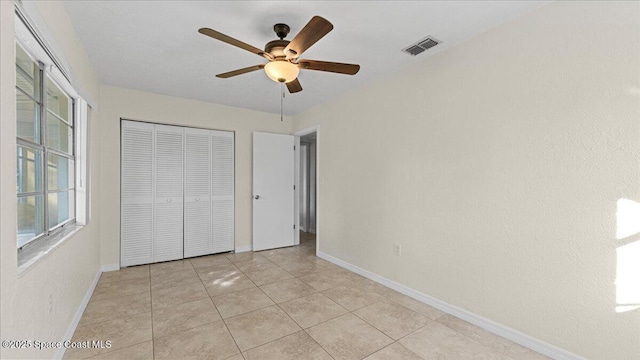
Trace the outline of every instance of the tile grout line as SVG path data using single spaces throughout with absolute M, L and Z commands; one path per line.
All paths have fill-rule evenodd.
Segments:
M 89 323 L 81 324 L 83 325 L 77 327 L 83 327 L 91 325 L 96 325 L 104 323 L 110 321 L 118 319 L 127 318 L 131 316 L 135 316 L 143 314 L 149 311 L 142 311 L 137 313 L 124 315 L 112 318 L 107 318 L 109 319 Z M 139 295 L 144 293 L 138 293 L 136 294 L 131 294 L 134 295 Z M 112 300 L 115 298 L 109 298 L 111 299 L 106 299 L 108 300 Z M 83 315 L 84 317 L 84 312 Z
M 307 331 L 303 328 L 294 320 L 281 308 L 280 309 L 279 304 L 278 304 L 274 302 L 274 304 L 269 306 L 254 310 L 228 318 L 228 319 L 232 319 L 232 318 L 265 309 L 268 307 L 276 306 L 283 312 L 292 320 L 294 324 L 300 328 L 300 330 L 295 331 L 295 332 L 278 338 L 257 346 L 248 349 L 243 352 L 246 352 L 252 350 L 271 343 L 277 341 L 294 334 L 302 331 L 306 332 Z M 314 342 L 316 341 L 310 336 Z M 319 343 L 320 347 L 322 347 Z
M 182 329 L 182 330 L 175 332 L 171 332 L 158 337 L 158 339 L 166 337 L 175 335 L 181 332 L 190 330 L 217 322 L 223 320 L 221 317 L 219 320 L 217 320 L 210 322 L 203 323 L 198 325 Z M 178 306 L 195 302 L 206 300 L 203 298 L 186 302 L 175 305 L 176 306 Z M 159 308 L 158 310 L 166 309 L 172 306 L 166 306 L 168 307 Z M 220 314 L 219 313 L 216 307 L 216 313 Z M 212 305 L 215 307 L 215 303 L 214 305 L 212 301 Z
M 488 349 L 489 350 L 494 353 L 506 356 L 507 355 L 503 353 L 505 352 L 515 344 L 511 341 L 507 339 L 511 344 L 508 348 L 502 351 L 499 351 L 492 348 L 488 345 L 465 334 L 445 324 L 439 323 L 437 319 L 432 321 L 432 323 L 436 323 L 449 329 L 453 331 L 464 338 L 465 338 Z M 426 324 L 424 327 L 431 324 L 430 322 L 430 324 Z M 498 335 L 493 334 L 493 335 L 498 336 Z M 511 358 L 512 357 L 508 356 L 507 357 Z
M 428 319 L 428 322 L 417 329 L 403 336 L 396 340 L 387 335 L 383 330 L 379 329 L 368 321 L 354 312 L 369 306 L 377 304 L 381 302 L 385 302 L 386 298 L 376 302 L 354 310 L 351 313 L 366 323 L 379 331 L 389 338 L 394 342 L 382 348 L 367 356 L 374 354 L 379 351 L 396 343 L 404 347 L 399 341 L 404 338 L 417 332 L 429 325 L 436 322 L 436 320 L 432 319 L 425 315 L 421 314 L 416 311 L 405 306 L 393 300 L 389 299 L 389 301 L 396 305 L 400 306 L 410 311 L 423 316 Z M 405 347 L 408 350 L 413 353 L 417 356 L 423 359 L 422 357 L 409 349 Z
M 226 321 L 222 316 L 219 309 L 218 309 L 213 300 L 213 298 L 210 293 L 206 290 L 206 286 L 202 280 L 203 279 L 200 279 L 202 284 L 205 288 L 205 290 L 209 296 L 209 298 L 221 319 L 225 328 L 229 334 L 239 352 L 240 356 L 244 359 L 244 354 L 243 356 L 242 351 L 237 343 L 237 342 L 235 338 L 231 332 Z M 231 263 L 237 268 L 233 262 L 232 262 L 228 259 L 230 263 Z
M 275 305 L 282 311 L 286 314 L 285 315 L 301 328 L 281 306 L 281 304 L 275 302 L 272 297 L 267 294 L 261 287 L 281 281 L 296 279 L 298 279 L 315 290 L 316 293 L 298 297 L 285 301 L 284 303 L 305 297 L 317 294 L 320 294 L 328 298 L 324 293 L 322 293 L 338 287 L 342 285 L 333 286 L 322 291 L 318 291 L 300 278 L 312 274 L 318 274 L 324 272 L 332 271 L 333 269 L 314 271 L 300 275 L 295 275 L 286 270 L 284 267 L 279 264 L 272 261 L 265 256 L 260 256 L 277 267 L 293 276 L 291 279 L 282 279 L 259 285 L 255 284 L 251 279 L 249 279 L 254 285 L 256 287 L 260 289 L 262 293 L 266 295 L 274 304 L 267 306 L 268 307 Z M 402 339 L 412 334 L 437 321 L 437 319 L 432 319 L 425 315 L 429 321 L 428 323 L 410 333 L 405 335 L 397 340 L 392 339 L 381 330 L 377 328 L 366 320 L 357 315 L 355 312 L 363 308 L 385 301 L 384 299 L 361 307 L 357 309 L 351 310 L 346 309 L 346 313 L 336 317 L 314 325 L 306 329 L 302 329 L 297 331 L 305 331 L 308 335 L 308 329 L 330 321 L 338 317 L 348 314 L 352 314 L 379 331 L 392 340 L 392 343 L 384 347 L 373 352 L 373 354 L 383 349 L 396 343 L 402 346 L 399 342 Z M 495 350 L 484 343 L 474 339 L 444 324 L 438 323 L 441 325 L 445 326 L 453 331 L 477 344 L 481 345 L 494 353 L 504 354 L 511 346 L 512 348 L 514 344 L 502 351 Z M 418 312 L 399 303 L 393 300 L 389 301 L 410 311 L 418 313 Z M 213 305 L 223 321 L 227 330 L 230 333 L 226 323 L 227 319 L 223 319 L 215 303 Z M 260 345 L 256 347 L 262 346 L 281 339 L 292 334 L 290 334 Z M 301 259 L 300 261 L 307 263 L 313 263 L 313 261 Z M 202 285 L 206 288 L 203 281 L 197 273 L 197 275 Z M 237 268 L 237 264 L 227 259 L 231 264 Z M 151 310 L 152 312 L 152 332 L 153 330 L 153 306 Z M 246 272 L 238 269 L 241 273 L 246 276 Z M 326 350 L 311 337 L 325 352 Z M 213 302 L 212 296 L 207 292 L 211 301 Z M 243 290 L 238 290 L 227 293 L 229 294 Z M 259 309 L 253 310 L 251 312 L 260 310 L 267 307 L 264 307 Z M 238 347 L 234 337 L 232 334 L 232 338 Z M 153 291 L 150 283 L 150 293 Z M 257 348 L 255 347 L 246 350 L 248 351 Z M 337 305 L 344 309 L 344 307 L 337 303 Z M 236 316 L 243 315 L 239 314 L 229 318 L 230 319 Z M 329 298 L 332 302 L 336 303 L 333 299 Z M 192 263 L 191 264 L 193 269 L 196 270 Z M 241 350 L 240 355 L 244 357 Z M 243 314 L 250 313 L 249 311 Z M 372 290 L 371 292 L 376 292 Z M 130 346 L 137 345 L 135 344 Z
M 371 354 L 370 354 L 366 356 L 370 356 L 379 352 L 395 344 L 397 344 L 400 346 L 401 346 L 406 349 L 413 354 L 419 358 L 423 360 L 427 360 L 426 359 L 419 355 L 407 348 L 396 340 L 392 343 L 382 348 Z
M 181 330 L 180 332 L 191 330 L 200 327 L 208 325 L 214 323 L 218 321 L 222 321 L 225 328 L 231 337 L 239 352 L 241 354 L 239 347 L 236 342 L 228 328 L 224 318 L 223 318 L 218 309 L 215 305 L 212 298 L 206 289 L 204 282 L 200 278 L 196 270 L 196 274 L 201 284 L 205 289 L 208 298 L 214 308 L 220 319 L 212 322 L 209 322 Z M 190 303 L 205 300 L 204 299 L 199 299 L 185 302 L 173 305 L 174 306 L 178 306 Z M 174 331 L 174 333 L 170 333 L 163 336 L 164 337 L 173 336 L 179 333 Z M 155 346 L 152 352 L 155 360 Z M 194 270 L 195 272 L 195 267 L 193 267 L 191 260 L 189 262 Z M 152 315 L 152 326 L 153 324 L 153 313 Z M 152 335 L 153 339 L 155 343 L 155 337 Z M 166 307 L 171 307 L 170 305 Z M 173 287 L 169 287 L 168 289 Z M 197 282 L 192 282 L 195 283 Z M 175 287 L 177 286 L 172 286 Z M 153 312 L 153 307 L 152 310 Z M 236 355 L 231 355 L 234 356 Z
M 136 343 L 117 349 L 109 350 L 105 352 L 96 354 L 84 359 L 89 359 L 97 357 L 106 354 L 138 345 L 144 343 L 145 341 L 140 342 Z M 142 315 L 147 312 L 142 312 L 136 314 L 119 317 L 87 324 L 83 325 L 83 327 L 86 326 L 99 324 L 114 320 L 125 318 L 128 318 L 132 316 Z M 109 282 L 110 283 L 120 282 L 124 281 L 133 280 L 139 280 L 143 278 L 141 276 L 140 278 L 115 281 Z M 105 299 L 98 300 L 96 301 L 101 301 L 112 300 L 118 297 L 116 296 Z M 127 296 L 131 296 L 141 294 L 144 292 L 137 292 L 133 294 L 124 295 Z M 150 278 L 149 280 L 149 292 L 150 290 Z M 81 321 L 84 316 L 84 312 L 80 320 Z M 75 331 L 72 337 L 75 335 Z
M 322 291 L 317 292 L 308 296 L 316 294 L 321 294 L 326 297 L 340 307 L 347 311 L 346 313 L 324 321 L 309 327 L 306 329 L 303 328 L 303 331 L 330 356 L 333 357 L 328 351 L 309 334 L 308 330 L 316 326 L 323 324 L 340 317 L 349 314 L 353 315 L 378 331 L 392 341 L 391 343 L 384 347 L 376 350 L 368 354 L 364 357 L 370 356 L 380 351 L 385 348 L 390 346 L 397 342 L 401 339 L 424 327 L 432 322 L 436 321 L 425 316 L 430 322 L 424 325 L 412 332 L 404 336 L 397 340 L 394 339 L 375 326 L 359 316 L 355 312 L 364 308 L 384 301 L 384 298 L 380 300 L 364 306 L 353 310 L 349 310 L 345 308 L 334 300 L 327 296 L 324 292 L 342 286 L 337 284 L 337 286 L 331 287 Z M 325 270 L 306 274 L 294 277 L 297 279 L 300 277 L 316 273 L 320 273 L 326 271 L 331 271 L 331 269 Z M 294 319 L 292 319 L 286 311 L 280 307 L 280 304 L 276 303 L 277 306 L 292 320 L 297 324 Z M 410 311 L 417 313 L 417 312 L 411 309 L 407 308 L 400 304 L 396 304 Z M 288 301 L 296 300 L 297 299 L 292 299 Z M 399 342 L 398 344 L 402 346 Z M 416 354 L 417 356 L 422 357 Z
M 226 323 L 225 319 L 222 319 L 223 324 L 225 327 L 225 328 L 229 334 L 239 352 L 239 353 L 244 359 L 244 355 L 242 353 L 242 351 L 239 346 L 236 340 L 230 330 L 227 323 Z M 233 356 L 235 356 L 234 354 Z
M 226 320 L 245 314 L 263 309 L 274 305 L 278 306 L 279 309 L 285 313 L 285 315 L 302 329 L 295 332 L 304 331 L 309 335 L 307 330 L 313 327 L 327 322 L 344 315 L 348 314 L 352 314 L 374 328 L 379 331 L 388 338 L 392 341 L 390 344 L 367 355 L 367 357 L 395 343 L 402 345 L 399 342 L 399 340 L 409 335 L 436 321 L 427 317 L 430 322 L 410 333 L 405 335 L 397 340 L 390 337 L 381 330 L 377 328 L 372 324 L 367 321 L 356 314 L 355 312 L 361 309 L 384 301 L 384 299 L 375 302 L 370 304 L 365 305 L 357 309 L 351 310 L 346 309 L 341 305 L 336 303 L 339 306 L 347 311 L 347 313 L 338 316 L 313 325 L 307 329 L 304 329 L 293 319 L 290 316 L 280 305 L 280 304 L 275 302 L 272 297 L 267 294 L 261 287 L 267 285 L 272 284 L 279 281 L 285 281 L 291 279 L 281 279 L 273 282 L 267 283 L 260 285 L 254 284 L 258 288 L 271 300 L 274 304 L 258 309 L 253 310 L 242 314 L 235 315 L 226 319 L 222 319 L 227 327 Z M 315 292 L 314 294 L 306 295 L 309 296 L 314 295 L 319 293 L 326 297 L 326 295 L 322 292 L 333 289 L 342 285 L 336 285 L 338 286 L 331 287 L 322 291 L 318 291 L 314 287 Z M 307 273 L 297 276 L 290 273 L 296 279 L 308 275 L 322 272 L 327 271 L 331 271 L 331 269 L 327 270 L 322 270 L 317 272 Z M 273 340 L 261 345 L 251 348 L 247 349 L 245 352 L 281 339 L 292 334 L 290 334 Z M 413 310 L 391 300 L 395 304 L 404 308 L 410 311 L 417 313 L 417 312 Z M 278 264 L 271 261 L 262 256 L 276 266 L 287 272 L 283 267 Z M 313 341 L 317 344 L 325 351 L 327 351 L 323 346 L 316 341 L 310 336 Z M 284 302 L 291 301 L 305 297 L 304 296 L 293 299 L 288 300 Z M 241 272 L 246 276 L 245 272 L 239 269 L 237 269 Z M 327 297 L 328 298 L 335 303 L 333 299 Z M 236 263 L 231 263 L 237 267 Z M 233 292 L 243 291 L 241 290 L 238 290 Z M 236 341 L 232 334 L 234 342 Z M 234 293 L 230 292 L 226 294 Z M 224 293 L 219 295 L 225 295 Z M 216 310 L 219 312 L 216 306 Z M 464 334 L 460 334 L 466 337 Z M 251 261 L 250 259 L 246 262 Z M 244 290 L 248 289 L 243 289 Z
M 297 326 L 300 328 L 300 329 L 291 334 L 286 335 L 270 341 L 266 343 L 247 349 L 243 352 L 246 352 L 282 339 L 298 332 L 303 331 L 321 348 L 328 354 L 333 358 L 328 351 L 319 344 L 307 333 L 305 329 L 292 318 L 291 318 L 289 314 L 281 308 L 279 303 L 275 302 L 273 298 L 268 295 L 264 290 L 259 287 L 262 286 L 274 283 L 278 281 L 286 281 L 291 279 L 280 279 L 282 280 L 277 280 L 273 282 L 260 285 L 256 284 L 257 288 L 261 290 L 263 294 L 269 298 L 273 303 L 273 304 L 262 308 L 253 310 L 245 313 L 236 315 L 229 318 L 230 319 L 234 318 L 234 317 L 246 314 L 264 309 L 275 305 L 281 311 Z M 286 270 L 277 264 L 272 262 L 268 259 L 268 260 L 277 267 L 281 269 L 286 272 Z M 290 275 L 295 276 L 292 278 L 296 279 L 298 278 L 294 275 L 289 273 Z M 239 270 L 244 274 L 246 275 L 245 271 Z M 292 299 L 288 301 L 296 300 Z M 266 259 L 263 255 L 262 257 Z M 250 261 L 252 260 L 247 260 Z M 238 290 L 241 291 L 243 290 Z M 315 294 L 318 292 L 314 293 Z M 306 296 L 301 296 L 304 297 Z M 300 298 L 295 298 L 298 299 Z M 225 324 L 226 326 L 226 321 Z M 233 334 L 232 337 L 233 339 Z M 235 337 L 234 340 L 235 342 Z
M 333 359 L 335 360 L 335 359 L 331 353 L 325 348 L 314 338 L 309 334 L 308 329 L 310 329 L 315 326 L 317 326 L 323 323 L 330 321 L 346 314 L 343 314 L 327 320 L 309 327 L 306 329 L 303 328 L 303 331 L 326 353 Z M 320 291 L 319 291 L 311 295 L 320 294 L 326 297 L 340 307 L 347 311 L 346 315 L 347 314 L 349 313 L 349 310 L 344 308 L 344 307 L 334 301 L 325 295 Z M 300 281 L 304 282 L 304 283 L 313 288 L 313 287 L 302 280 L 300 278 Z M 289 315 L 287 312 L 282 309 L 287 315 Z M 299 277 L 306 276 L 307 275 L 303 275 Z M 316 289 L 314 288 L 314 290 L 318 290 Z M 291 300 L 292 301 L 296 299 Z
M 332 318 L 320 323 L 316 324 L 305 329 L 288 314 L 280 305 L 280 303 L 276 303 L 276 306 L 290 318 L 294 323 L 298 325 L 307 336 L 316 344 L 327 354 L 333 359 L 335 359 L 331 353 L 319 343 L 311 335 L 307 330 L 313 327 L 332 320 L 341 316 L 345 315 L 350 312 L 342 306 L 326 296 L 316 289 L 302 280 L 298 279 L 300 277 L 294 276 L 294 278 L 300 280 L 308 286 L 317 291 L 312 294 L 283 302 L 284 303 L 309 296 L 315 295 L 317 294 L 321 294 L 326 297 L 340 307 L 347 311 L 347 313 Z M 305 274 L 301 276 L 306 276 Z

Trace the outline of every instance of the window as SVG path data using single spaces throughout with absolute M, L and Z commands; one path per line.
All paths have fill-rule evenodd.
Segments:
M 47 73 L 43 64 L 32 59 L 20 45 L 16 43 L 17 159 L 17 244 L 19 248 L 36 239 L 52 234 L 56 229 L 75 221 L 75 186 L 74 101 Z

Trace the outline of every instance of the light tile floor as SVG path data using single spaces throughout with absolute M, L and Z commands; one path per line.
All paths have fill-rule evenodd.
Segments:
M 241 359 L 277 360 L 298 359 L 417 359 L 475 359 L 534 360 L 547 358 L 475 326 L 334 265 L 315 256 L 315 239 L 313 234 L 301 233 L 301 246 L 252 253 L 223 254 L 128 268 L 102 275 L 73 337 L 73 342 L 111 340 L 111 347 L 67 349 L 65 359 Z

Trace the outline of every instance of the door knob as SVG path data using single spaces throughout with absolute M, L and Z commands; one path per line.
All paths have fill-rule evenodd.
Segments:
M 259 195 L 255 195 L 255 197 L 254 197 L 256 200 L 260 198 L 260 196 Z

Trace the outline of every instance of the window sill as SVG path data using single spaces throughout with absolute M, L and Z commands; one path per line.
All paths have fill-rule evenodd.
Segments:
M 18 276 L 24 273 L 29 269 L 50 253 L 65 241 L 81 230 L 85 226 L 76 224 L 68 224 L 60 231 L 53 235 L 43 239 L 34 241 L 34 243 L 18 251 Z

